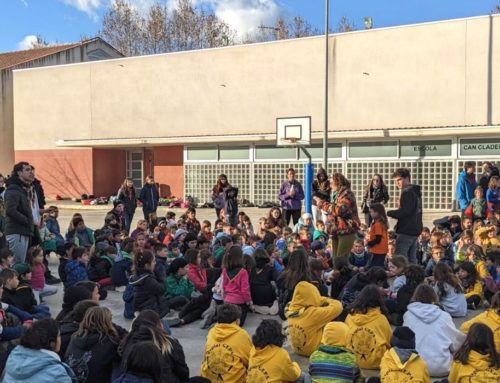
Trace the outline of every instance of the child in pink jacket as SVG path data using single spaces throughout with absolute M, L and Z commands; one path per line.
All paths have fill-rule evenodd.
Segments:
M 222 289 L 224 293 L 224 303 L 234 304 L 240 306 L 242 313 L 240 321 L 240 326 L 243 327 L 249 307 L 252 303 L 250 289 L 248 272 L 243 268 L 243 253 L 241 247 L 237 246 L 232 246 L 229 250 L 223 262 L 222 281 Z

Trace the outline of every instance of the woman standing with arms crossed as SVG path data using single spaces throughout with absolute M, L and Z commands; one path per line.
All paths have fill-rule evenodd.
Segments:
M 384 183 L 381 174 L 374 174 L 371 180 L 366 187 L 364 193 L 363 200 L 361 208 L 365 216 L 365 223 L 368 227 L 371 225 L 372 219 L 369 210 L 372 204 L 379 203 L 386 205 L 390 198 L 387 187 Z
M 125 221 L 125 230 L 128 235 L 130 228 L 136 209 L 137 203 L 136 191 L 132 179 L 127 177 L 124 181 L 117 193 L 117 199 L 122 201 L 124 205 Z
M 330 232 L 333 242 L 333 254 L 335 257 L 344 256 L 348 256 L 353 244 L 360 226 L 360 221 L 358 216 L 356 200 L 355 196 L 351 189 L 350 181 L 346 179 L 346 177 L 340 173 L 333 173 L 330 184 L 335 196 L 331 202 L 325 202 L 314 196 L 318 207 L 328 214 L 328 220 L 330 223 Z
M 294 227 L 298 222 L 301 216 L 302 201 L 304 198 L 304 193 L 303 188 L 300 182 L 296 180 L 296 171 L 292 168 L 287 169 L 287 179 L 282 184 L 279 191 L 279 199 L 280 199 L 284 217 L 286 223 L 288 226 L 292 218 Z

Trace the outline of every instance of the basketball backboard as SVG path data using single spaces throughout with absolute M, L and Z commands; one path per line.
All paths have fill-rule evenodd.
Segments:
M 311 119 L 310 115 L 305 117 L 298 117 L 276 118 L 276 146 L 295 146 L 299 145 L 304 146 L 309 146 L 311 138 Z

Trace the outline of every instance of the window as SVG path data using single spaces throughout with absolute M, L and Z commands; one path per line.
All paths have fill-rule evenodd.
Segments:
M 127 177 L 132 178 L 135 188 L 142 188 L 144 176 L 143 175 L 143 150 L 138 150 L 136 151 L 127 151 Z
M 397 157 L 397 141 L 377 141 L 375 142 L 353 142 L 349 143 L 349 158 L 364 158 L 393 157 Z
M 496 138 L 490 137 L 492 138 L 468 139 L 461 139 L 459 151 L 460 151 L 460 156 L 482 156 L 486 157 L 493 156 L 500 156 L 500 138 Z
M 219 160 L 223 161 L 228 160 L 249 160 L 249 146 L 219 146 Z
M 436 156 L 442 157 L 445 156 L 451 156 L 452 152 L 452 140 L 440 140 L 436 141 L 432 140 L 421 140 L 417 141 L 400 141 L 400 157 L 417 157 L 422 158 Z
M 261 146 L 255 146 L 255 160 L 265 160 L 284 159 L 297 160 L 297 147 L 277 147 L 274 145 L 263 145 Z
M 342 158 L 342 143 L 328 143 L 328 158 Z M 311 155 L 312 158 L 317 159 L 323 159 L 323 143 L 314 143 L 306 148 Z M 299 159 L 306 159 L 307 157 L 303 152 L 303 151 L 299 149 Z
M 186 152 L 187 150 L 187 161 L 217 161 L 218 157 L 218 151 L 217 146 L 205 147 L 187 147 Z

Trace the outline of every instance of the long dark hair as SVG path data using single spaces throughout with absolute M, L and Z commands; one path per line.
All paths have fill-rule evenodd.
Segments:
M 383 180 L 383 178 L 381 174 L 375 173 L 367 185 L 365 189 L 365 191 L 366 191 L 370 192 L 373 188 L 373 180 L 376 176 L 377 177 L 380 179 L 380 189 L 386 189 L 386 186 Z
M 137 251 L 134 253 L 133 264 L 133 269 L 134 273 L 139 274 L 146 272 L 146 268 L 145 270 L 146 265 L 150 264 L 154 261 L 154 256 L 152 252 L 146 250 L 144 251 Z
M 124 371 L 142 377 L 149 377 L 156 383 L 162 383 L 162 365 L 164 362 L 160 351 L 152 341 L 141 341 L 136 343 L 132 346 L 123 363 Z
M 312 279 L 309 265 L 308 260 L 308 256 L 304 249 L 298 249 L 291 253 L 288 259 L 288 265 L 282 273 L 280 277 L 284 287 L 290 290 L 294 289 L 297 284 L 302 281 L 310 282 Z
M 370 205 L 369 209 L 372 210 L 378 214 L 380 222 L 381 222 L 385 229 L 388 229 L 389 226 L 387 217 L 384 205 L 380 203 L 374 203 Z
M 468 364 L 469 355 L 471 351 L 475 351 L 483 355 L 489 355 L 491 360 L 490 363 L 490 367 L 500 369 L 500 356 L 495 347 L 494 336 L 492 330 L 484 324 L 480 323 L 475 323 L 470 328 L 463 344 L 454 355 L 454 360 L 464 364 Z
M 448 294 L 445 289 L 445 283 L 449 284 L 455 291 L 457 293 L 463 293 L 463 289 L 458 278 L 454 275 L 452 270 L 448 264 L 442 262 L 435 265 L 433 272 L 434 281 L 438 289 L 440 297 L 444 297 Z
M 479 280 L 479 275 L 475 266 L 472 262 L 467 261 L 462 263 L 461 263 L 458 268 L 463 270 L 467 272 L 468 276 L 462 280 L 461 281 L 463 286 L 465 290 L 468 290 L 469 288 L 473 288 L 474 284 Z
M 214 187 L 213 188 L 213 192 L 217 194 L 222 192 L 225 187 L 229 187 L 231 186 L 229 183 L 225 174 L 220 174 L 217 179 L 217 181 Z M 221 179 L 225 179 L 227 183 L 223 184 L 221 183 Z
M 228 270 L 240 268 L 243 268 L 244 264 L 243 259 L 243 253 L 241 247 L 236 245 L 232 245 L 234 246 L 231 246 L 228 252 L 224 257 L 223 262 L 223 266 Z
M 128 197 L 131 200 L 135 198 L 135 188 L 132 184 L 132 187 L 128 187 L 127 182 L 129 181 L 133 183 L 133 182 L 132 178 L 128 177 L 126 177 L 123 182 L 121 186 L 121 189 L 124 195 Z
M 356 298 L 350 306 L 349 310 L 350 314 L 366 314 L 370 308 L 379 308 L 383 315 L 388 316 L 389 314 L 384 301 L 377 285 L 371 284 L 364 287 Z

